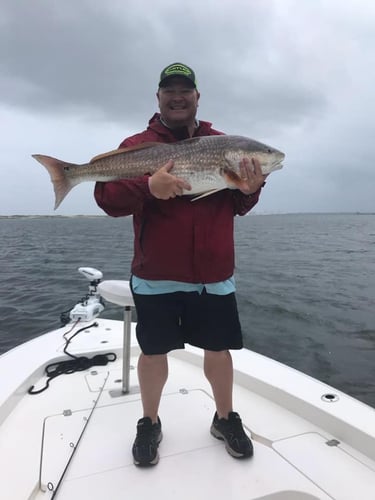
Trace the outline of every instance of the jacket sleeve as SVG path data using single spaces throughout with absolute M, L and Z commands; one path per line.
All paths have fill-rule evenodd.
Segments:
M 94 191 L 94 196 L 98 206 L 104 210 L 109 215 L 115 217 L 131 215 L 141 211 L 145 200 L 153 198 L 148 186 L 148 180 L 149 176 L 143 176 L 130 180 L 122 180 L 110 182 L 97 182 Z
M 249 212 L 254 206 L 258 203 L 262 187 L 265 185 L 263 185 L 259 190 L 254 193 L 250 195 L 243 194 L 240 190 L 234 190 L 232 193 L 234 208 L 234 214 L 242 216 Z
M 96 202 L 100 208 L 109 215 L 115 217 L 126 216 L 134 214 L 142 210 L 144 202 L 148 199 L 152 199 L 153 197 L 149 189 L 148 183 L 149 175 L 143 175 L 133 179 L 123 179 L 118 181 L 104 182 L 97 182 L 94 191 L 94 195 Z M 124 148 L 138 144 L 142 142 L 142 133 L 124 140 L 120 145 L 120 148 Z

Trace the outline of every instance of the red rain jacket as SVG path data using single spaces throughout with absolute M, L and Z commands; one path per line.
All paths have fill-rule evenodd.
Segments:
M 235 215 L 245 215 L 258 201 L 260 190 L 252 195 L 245 195 L 238 190 L 223 190 L 194 202 L 187 196 L 164 200 L 157 199 L 150 193 L 148 185 L 148 174 L 135 179 L 96 183 L 94 195 L 97 203 L 108 215 L 115 217 L 133 215 L 134 237 L 134 255 L 132 263 L 132 273 L 141 278 L 153 280 L 171 280 L 195 283 L 209 283 L 222 281 L 232 276 L 234 271 L 234 252 L 233 221 Z M 157 112 L 151 119 L 146 130 L 126 139 L 121 143 L 120 149 L 146 142 L 156 142 L 171 143 L 188 138 L 187 129 L 170 130 L 160 122 L 160 116 Z M 193 136 L 219 135 L 223 133 L 213 129 L 211 123 L 201 121 Z

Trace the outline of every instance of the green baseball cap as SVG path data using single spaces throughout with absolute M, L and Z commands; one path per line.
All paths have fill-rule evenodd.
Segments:
M 172 77 L 183 77 L 190 81 L 196 89 L 197 84 L 195 74 L 193 70 L 185 64 L 179 63 L 174 63 L 167 66 L 161 73 L 160 78 L 159 87 L 164 87 L 167 83 L 168 79 Z

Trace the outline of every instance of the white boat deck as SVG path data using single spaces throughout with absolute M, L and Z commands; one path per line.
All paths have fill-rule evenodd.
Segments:
M 0 358 L 0 375 L 2 382 L 0 393 L 0 446 L 1 498 L 12 500 L 34 500 L 54 498 L 61 500 L 148 498 L 203 500 L 211 496 L 222 499 L 306 500 L 310 499 L 375 500 L 375 410 L 313 379 L 273 361 L 246 350 L 233 353 L 236 378 L 234 393 L 235 410 L 239 412 L 254 444 L 254 458 L 247 460 L 237 460 L 227 455 L 223 443 L 210 436 L 209 429 L 215 408 L 208 383 L 203 375 L 201 352 L 195 348 L 177 351 L 169 356 L 170 375 L 162 399 L 160 410 L 164 436 L 160 446 L 160 462 L 156 467 L 141 469 L 133 465 L 131 450 L 135 435 L 137 421 L 142 415 L 136 369 L 131 370 L 130 392 L 124 395 L 121 390 L 122 360 L 68 375 L 62 375 L 51 381 L 49 389 L 38 395 L 28 395 L 25 390 L 34 383 L 37 388 L 44 385 L 43 367 L 61 355 L 64 343 L 62 334 L 69 330 L 68 326 L 16 348 Z M 91 356 L 99 352 L 115 352 L 121 356 L 122 336 L 122 322 L 98 319 L 99 326 L 83 332 L 74 339 L 67 350 L 73 354 Z M 131 365 L 136 366 L 139 348 L 132 342 Z M 339 400 L 331 403 L 323 401 L 322 395 L 334 392 Z

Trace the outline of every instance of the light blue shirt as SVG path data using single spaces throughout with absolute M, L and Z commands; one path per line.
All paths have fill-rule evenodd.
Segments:
M 201 294 L 205 288 L 208 294 L 225 295 L 235 292 L 235 281 L 233 276 L 227 280 L 219 282 L 206 284 L 199 284 L 175 281 L 167 280 L 145 280 L 133 275 L 132 278 L 132 288 L 136 293 L 144 295 L 152 295 L 179 292 L 197 292 Z

